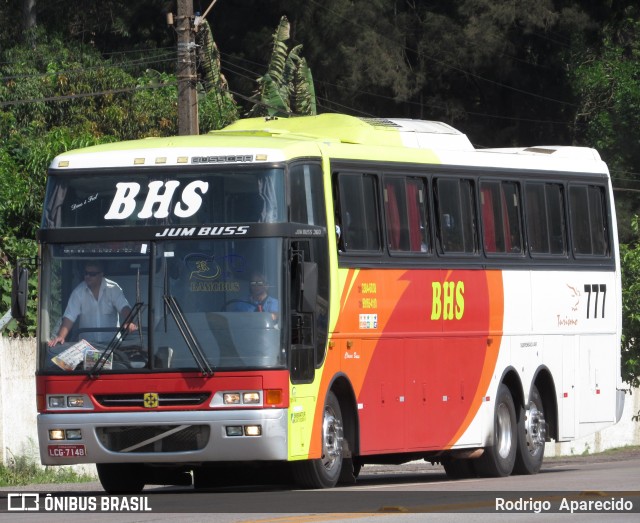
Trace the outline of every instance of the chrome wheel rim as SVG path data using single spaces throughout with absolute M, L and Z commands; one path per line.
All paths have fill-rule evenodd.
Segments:
M 526 441 L 527 447 L 531 455 L 534 455 L 544 448 L 546 437 L 546 424 L 543 413 L 534 402 L 530 402 L 529 407 L 526 413 L 525 426 Z
M 496 449 L 501 458 L 507 458 L 511 451 L 513 445 L 512 436 L 513 432 L 512 427 L 512 420 L 508 406 L 504 403 L 501 403 L 497 409 L 497 429 L 496 434 L 497 442 Z
M 325 407 L 323 426 L 323 447 L 322 464 L 326 470 L 331 470 L 340 462 L 342 457 L 343 435 L 343 429 L 341 421 L 331 407 Z

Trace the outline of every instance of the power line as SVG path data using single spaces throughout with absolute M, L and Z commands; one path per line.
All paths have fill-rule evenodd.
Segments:
M 166 87 L 177 86 L 177 81 L 175 82 L 166 82 L 153 85 L 138 86 L 129 88 L 114 89 L 87 93 L 79 93 L 71 95 L 62 95 L 38 98 L 27 99 L 8 101 L 0 101 L 0 107 L 12 106 L 33 103 L 56 102 L 69 100 L 103 96 L 118 94 L 130 93 L 150 89 L 160 89 Z
M 156 58 L 149 58 L 118 64 L 105 64 L 92 67 L 69 69 L 56 71 L 28 74 L 21 74 L 5 76 L 0 77 L 0 81 L 5 82 L 13 80 L 26 79 L 33 79 L 44 78 L 54 76 L 71 75 L 104 70 L 131 68 L 147 65 L 171 62 L 175 62 L 175 53 L 171 56 L 166 55 Z

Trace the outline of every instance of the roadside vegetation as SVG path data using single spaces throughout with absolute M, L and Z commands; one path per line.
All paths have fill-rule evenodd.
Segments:
M 26 456 L 19 456 L 12 459 L 10 465 L 4 465 L 0 464 L 0 487 L 5 487 L 20 486 L 32 484 L 69 483 L 74 483 L 96 481 L 95 477 L 91 475 L 77 472 L 71 466 L 55 467 L 42 467 L 34 458 Z

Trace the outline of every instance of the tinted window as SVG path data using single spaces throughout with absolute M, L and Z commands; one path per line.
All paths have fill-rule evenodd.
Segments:
M 286 218 L 284 199 L 284 171 L 280 169 L 243 169 L 211 168 L 210 172 L 196 171 L 185 168 L 181 169 L 156 171 L 148 174 L 139 172 L 114 175 L 98 173 L 83 173 L 79 176 L 51 174 L 48 179 L 42 226 L 46 228 L 104 226 L 146 226 L 170 223 L 174 225 L 211 223 L 219 224 L 251 222 L 264 223 L 283 222 Z
M 475 210 L 474 185 L 472 180 L 440 178 L 436 180 L 436 214 L 438 221 L 438 231 L 441 250 L 445 253 L 477 253 L 477 244 L 475 228 Z
M 338 178 L 339 194 L 339 206 L 340 212 L 336 222 L 340 230 L 338 235 L 341 250 L 350 251 L 379 251 L 381 246 L 379 226 L 379 215 L 377 201 L 376 179 L 373 175 L 365 174 L 340 174 Z
M 609 254 L 609 248 L 606 221 L 604 189 L 602 187 L 587 185 L 571 185 L 569 188 L 572 238 L 574 253 L 580 255 L 590 255 L 603 256 Z
M 480 196 L 481 214 L 483 222 L 483 239 L 485 251 L 489 253 L 516 254 L 521 254 L 523 250 L 522 246 L 521 219 L 518 184 L 513 182 L 483 181 L 480 185 Z
M 299 164 L 291 167 L 289 175 L 291 196 L 290 201 L 291 221 L 296 222 L 322 226 L 326 226 L 324 199 L 324 194 L 322 184 L 322 174 L 321 167 L 316 164 Z
M 428 238 L 426 191 L 424 179 L 409 177 L 387 177 L 384 182 L 384 199 L 388 247 L 390 251 L 409 252 L 426 252 L 431 251 Z
M 566 232 L 563 193 L 563 189 L 560 184 L 544 183 L 529 183 L 526 187 L 527 225 L 529 249 L 532 255 L 566 255 Z

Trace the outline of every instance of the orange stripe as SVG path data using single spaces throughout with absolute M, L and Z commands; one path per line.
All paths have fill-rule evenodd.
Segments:
M 489 296 L 489 334 L 487 340 L 487 347 L 480 379 L 468 412 L 460 427 L 456 432 L 445 448 L 451 448 L 465 432 L 477 414 L 483 401 L 494 373 L 502 338 L 504 315 L 504 293 L 502 271 L 485 271 Z

